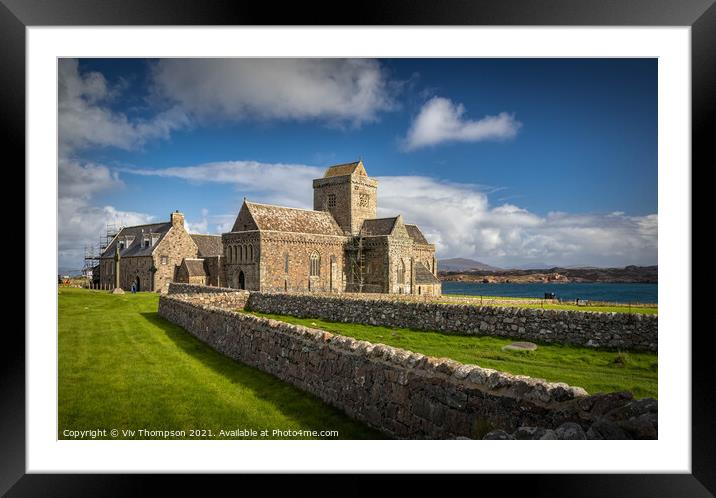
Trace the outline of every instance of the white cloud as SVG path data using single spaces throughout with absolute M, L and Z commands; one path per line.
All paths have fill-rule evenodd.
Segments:
M 173 131 L 191 126 L 197 120 L 242 120 L 253 118 L 264 120 L 296 120 L 319 119 L 332 124 L 349 123 L 355 125 L 375 121 L 380 113 L 397 107 L 393 97 L 401 83 L 389 79 L 386 71 L 377 60 L 365 59 L 163 59 L 152 66 L 150 77 L 155 115 L 143 119 L 133 118 L 112 109 L 111 103 L 122 95 L 122 82 L 112 86 L 101 73 L 93 71 L 81 73 L 76 59 L 62 58 L 58 65 L 59 96 L 58 101 L 59 141 L 61 156 L 69 156 L 79 150 L 91 147 L 112 147 L 128 150 L 139 148 L 151 140 L 168 139 Z
M 190 233 L 203 234 L 221 234 L 230 231 L 234 224 L 237 213 L 231 214 L 224 214 L 214 215 L 210 214 L 208 209 L 204 208 L 201 211 L 201 218 L 197 221 L 185 221 L 185 227 Z
M 80 74 L 77 59 L 60 59 L 58 65 L 58 124 L 60 155 L 67 156 L 79 149 L 90 147 L 104 147 L 109 146 L 127 150 L 139 147 L 150 140 L 169 137 L 172 131 L 188 125 L 189 121 L 185 113 L 176 107 L 160 112 L 150 119 L 132 121 L 124 114 L 111 110 L 108 103 L 118 95 L 118 88 L 112 88 L 101 73 L 95 72 Z
M 111 206 L 93 206 L 85 199 L 74 197 L 59 197 L 58 202 L 58 250 L 59 266 L 67 269 L 78 270 L 82 269 L 85 246 L 96 245 L 100 242 L 100 235 L 105 232 L 108 223 L 112 223 L 128 225 L 137 225 L 153 222 L 153 217 L 143 213 L 124 211 L 118 210 Z
M 503 112 L 496 116 L 486 116 L 478 120 L 470 120 L 465 118 L 465 107 L 461 104 L 454 104 L 451 100 L 440 97 L 434 97 L 425 103 L 411 125 L 403 142 L 404 150 L 412 150 L 423 147 L 435 145 L 446 142 L 474 142 L 488 140 L 501 140 L 514 137 L 522 124 L 516 120 L 513 115 Z
M 323 175 L 325 169 L 306 165 L 277 163 L 273 164 L 252 161 L 225 161 L 182 167 L 172 167 L 160 169 L 121 169 L 122 172 L 146 176 L 153 176 L 183 179 L 192 183 L 215 183 L 232 184 L 252 201 L 271 203 L 296 207 L 312 207 L 312 180 Z
M 92 163 L 83 163 L 61 157 L 58 162 L 58 197 L 63 198 L 72 197 L 76 198 L 87 199 L 91 197 L 96 193 L 113 188 L 121 188 L 124 184 L 119 178 L 118 173 L 112 171 L 104 165 Z
M 548 262 L 562 265 L 589 264 L 604 266 L 620 266 L 630 264 L 657 264 L 657 214 L 642 216 L 628 216 L 620 212 L 604 214 L 575 214 L 556 212 L 541 216 L 512 204 L 491 205 L 488 194 L 478 186 L 451 183 L 421 176 L 378 176 L 378 216 L 392 216 L 402 214 L 407 223 L 417 223 L 428 238 L 436 244 L 439 257 L 468 257 L 503 266 L 527 262 Z M 198 184 L 215 182 L 233 184 L 240 193 L 250 193 L 253 201 L 312 208 L 311 179 L 322 176 L 324 169 L 306 165 L 272 164 L 249 161 L 236 161 L 154 170 L 125 170 L 135 174 L 178 178 Z M 236 214 L 225 216 L 223 225 L 212 223 L 207 216 L 207 228 L 214 226 L 216 234 L 228 230 Z
M 94 246 L 98 244 L 102 233 L 106 231 L 107 224 L 119 224 L 132 225 L 148 223 L 153 220 L 152 216 L 142 213 L 119 210 L 110 205 L 98 206 L 91 205 L 92 200 L 98 193 L 112 189 L 122 189 L 124 185 L 117 173 L 105 165 L 93 163 L 85 163 L 60 157 L 58 165 L 58 248 L 59 266 L 66 269 L 79 270 L 83 267 L 84 246 Z
M 487 194 L 471 185 L 460 185 L 418 177 L 379 177 L 379 215 L 384 216 L 402 213 L 406 221 L 418 224 L 437 245 L 440 257 L 469 257 L 494 264 L 507 266 L 528 261 L 553 263 L 564 265 L 588 263 L 603 266 L 637 264 L 657 264 L 657 238 L 658 218 L 656 214 L 641 216 L 628 216 L 623 213 L 591 214 L 549 213 L 544 217 L 510 204 L 491 206 Z
M 356 125 L 376 120 L 380 112 L 393 109 L 395 105 L 392 97 L 396 84 L 388 79 L 386 72 L 379 62 L 371 59 L 205 59 L 163 59 L 153 66 L 152 77 L 157 95 L 177 104 L 194 116 L 203 119 L 243 120 L 249 118 L 291 120 L 320 119 L 335 122 L 349 122 Z

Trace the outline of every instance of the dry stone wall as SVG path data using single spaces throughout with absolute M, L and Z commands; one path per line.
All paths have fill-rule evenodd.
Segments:
M 245 306 L 250 294 L 248 291 L 229 288 L 214 287 L 187 283 L 170 283 L 168 293 L 186 302 L 201 305 L 209 305 L 226 309 L 243 309 Z
M 325 295 L 256 293 L 251 293 L 247 308 L 259 312 L 318 318 L 335 321 L 443 332 L 462 335 L 488 335 L 550 343 L 561 343 L 581 346 L 615 348 L 625 350 L 657 352 L 658 347 L 658 317 L 654 315 L 551 310 L 511 307 L 483 306 L 438 303 L 428 301 L 352 298 L 347 296 L 333 297 Z
M 236 303 L 216 305 L 204 302 L 196 286 L 182 286 L 171 289 L 190 291 L 182 294 L 172 293 L 160 297 L 159 314 L 170 321 L 181 326 L 214 349 L 229 357 L 260 369 L 315 395 L 327 403 L 395 438 L 481 438 L 501 430 L 507 436 L 525 426 L 557 431 L 567 423 L 572 423 L 587 431 L 608 413 L 632 413 L 628 406 L 634 402 L 629 394 L 588 396 L 584 389 L 522 376 L 517 376 L 445 359 L 434 358 L 380 344 L 374 344 L 318 330 L 236 312 L 231 309 Z M 629 434 L 634 437 L 653 434 L 642 425 Z M 212 291 L 205 296 L 243 295 L 247 293 Z

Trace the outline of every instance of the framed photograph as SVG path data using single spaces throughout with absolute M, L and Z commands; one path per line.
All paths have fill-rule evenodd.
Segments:
M 465 473 L 497 480 L 514 473 L 514 484 L 540 496 L 711 496 L 716 488 L 710 360 L 704 334 L 692 334 L 692 169 L 712 150 L 707 132 L 714 114 L 716 8 L 711 1 L 669 2 L 525 1 L 365 6 L 351 20 L 328 16 L 320 22 L 296 7 L 272 13 L 223 3 L 99 2 L 1 0 L 0 33 L 5 51 L 2 84 L 5 145 L 26 165 L 26 336 L 4 350 L 1 490 L 9 495 L 127 495 L 140 484 L 138 474 L 356 473 Z

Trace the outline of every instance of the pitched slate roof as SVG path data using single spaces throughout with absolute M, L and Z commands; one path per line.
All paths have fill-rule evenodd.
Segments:
M 335 165 L 328 168 L 324 174 L 324 178 L 339 176 L 350 175 L 356 173 L 367 176 L 365 169 L 361 161 L 354 162 Z
M 408 233 L 413 242 L 417 244 L 429 244 L 429 243 L 420 230 L 416 225 L 406 224 L 405 226 Z
M 198 247 L 198 252 L 200 257 L 206 257 L 222 255 L 223 253 L 223 248 L 221 236 L 219 235 L 191 234 L 189 234 Z
M 389 217 L 391 218 L 368 219 L 364 220 L 360 232 L 362 236 L 381 236 L 390 235 L 392 232 L 399 217 Z
M 327 212 L 254 203 L 246 201 L 245 203 L 251 215 L 259 230 L 330 235 L 343 236 L 342 231 L 331 214 Z
M 110 257 L 114 257 L 115 249 L 120 242 L 125 242 L 127 236 L 133 239 L 129 245 L 124 247 L 120 252 L 120 257 L 147 256 L 151 255 L 153 250 L 172 226 L 171 222 L 142 225 L 129 227 L 124 227 L 111 242 L 102 254 L 103 258 Z M 148 233 L 155 234 L 159 236 L 155 243 L 147 247 L 142 247 L 143 235 Z
M 415 269 L 415 280 L 416 284 L 438 284 L 441 282 L 428 269 L 422 262 L 417 262 Z
M 187 267 L 187 272 L 189 276 L 207 276 L 204 268 L 204 259 L 199 259 L 185 258 L 182 263 Z

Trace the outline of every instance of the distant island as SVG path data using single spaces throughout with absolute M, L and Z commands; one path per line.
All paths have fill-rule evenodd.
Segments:
M 621 268 L 569 267 L 561 267 L 526 269 L 502 269 L 460 257 L 438 262 L 438 276 L 441 281 L 476 282 L 481 283 L 578 283 L 582 282 L 619 283 L 658 283 L 658 266 L 636 266 L 632 265 Z M 472 265 L 473 262 L 478 264 L 467 268 L 461 265 Z

